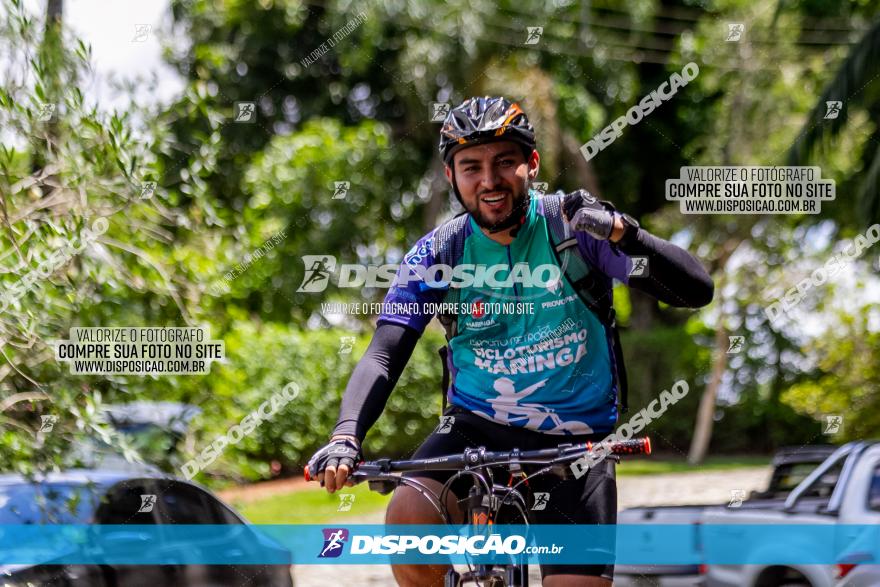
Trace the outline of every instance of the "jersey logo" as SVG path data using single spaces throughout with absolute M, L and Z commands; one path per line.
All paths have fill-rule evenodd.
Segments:
M 431 254 L 433 253 L 433 236 L 415 245 L 404 257 L 404 263 L 412 267 L 419 265 Z

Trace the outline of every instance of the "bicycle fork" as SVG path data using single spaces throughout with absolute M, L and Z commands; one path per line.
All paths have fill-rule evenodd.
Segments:
M 507 564 L 497 568 L 495 564 L 477 564 L 473 571 L 468 571 L 463 574 L 459 573 L 452 568 L 448 570 L 444 580 L 444 587 L 459 587 L 465 582 L 474 581 L 478 583 L 483 582 L 484 587 L 528 587 L 528 578 L 525 565 Z M 479 485 L 476 481 L 474 486 L 470 489 L 467 501 L 467 518 L 474 534 L 483 534 L 490 530 L 494 524 L 494 512 L 498 509 L 497 496 L 481 493 Z

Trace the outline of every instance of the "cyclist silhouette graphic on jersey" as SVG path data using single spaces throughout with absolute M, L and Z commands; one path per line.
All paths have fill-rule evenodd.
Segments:
M 584 422 L 576 421 L 562 421 L 558 415 L 551 409 L 539 404 L 519 402 L 546 384 L 546 380 L 542 380 L 517 392 L 513 379 L 502 377 L 494 381 L 493 390 L 499 394 L 495 397 L 487 400 L 495 412 L 494 416 L 485 416 L 516 426 L 524 426 L 530 428 L 543 430 L 542 426 L 549 417 L 554 426 L 549 431 L 564 431 L 576 434 L 584 434 L 591 433 L 592 429 Z M 474 413 L 481 413 L 477 409 Z

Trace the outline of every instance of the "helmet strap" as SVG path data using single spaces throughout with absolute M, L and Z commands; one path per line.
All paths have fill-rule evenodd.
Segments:
M 452 186 L 454 194 L 462 207 L 466 211 L 467 209 L 464 204 L 462 197 L 457 186 L 456 178 L 455 176 L 454 161 L 450 161 L 449 164 L 452 170 Z

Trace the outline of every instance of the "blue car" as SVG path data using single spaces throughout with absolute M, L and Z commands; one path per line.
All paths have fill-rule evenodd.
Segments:
M 95 525 L 131 525 L 131 530 L 113 530 L 103 538 L 111 541 L 115 552 L 158 552 L 172 564 L 138 565 L 94 564 L 52 564 L 59 554 L 56 548 L 47 560 L 39 564 L 0 565 L 0 585 L 14 587 L 31 585 L 77 587 L 242 586 L 293 587 L 291 552 L 256 531 L 237 513 L 209 491 L 196 484 L 170 476 L 150 466 L 125 468 L 77 469 L 51 474 L 32 482 L 17 474 L 0 474 L 0 529 L 10 530 L 9 525 L 39 525 L 62 524 Z M 200 541 L 197 546 L 222 555 L 223 565 L 189 564 L 173 564 L 175 558 L 180 556 L 180 545 L 156 543 L 151 535 L 138 530 L 139 525 L 209 524 L 230 526 L 230 530 Z M 259 558 L 267 560 L 267 553 L 273 554 L 271 560 L 283 561 L 287 564 L 259 565 L 243 563 Z

